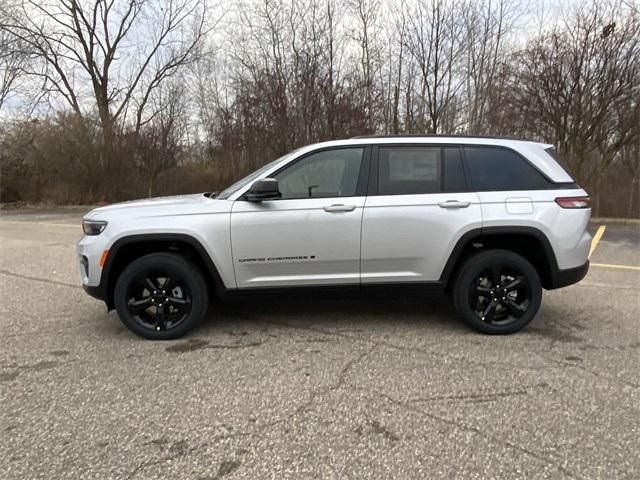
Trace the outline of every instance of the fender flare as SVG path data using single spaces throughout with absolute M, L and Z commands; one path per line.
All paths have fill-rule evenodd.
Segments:
M 119 252 L 122 248 L 136 243 L 153 242 L 178 242 L 186 244 L 193 249 L 204 263 L 207 271 L 213 281 L 213 287 L 216 294 L 220 293 L 226 289 L 218 270 L 211 257 L 205 248 L 199 240 L 191 235 L 182 233 L 151 233 L 147 234 L 136 234 L 122 237 L 117 240 L 110 246 L 108 257 L 102 269 L 99 287 L 91 287 L 90 295 L 105 301 L 109 310 L 114 309 L 113 300 L 113 292 L 115 284 L 115 280 L 112 276 L 111 272 L 117 258 Z
M 554 251 L 548 238 L 542 231 L 537 228 L 528 226 L 497 226 L 495 227 L 482 227 L 473 229 L 462 235 L 455 245 L 443 270 L 439 281 L 446 285 L 449 281 L 453 272 L 458 265 L 464 250 L 469 246 L 471 241 L 474 240 L 481 243 L 483 239 L 496 235 L 517 235 L 533 237 L 541 244 L 547 261 L 548 261 L 552 278 L 559 270 L 556 257 Z

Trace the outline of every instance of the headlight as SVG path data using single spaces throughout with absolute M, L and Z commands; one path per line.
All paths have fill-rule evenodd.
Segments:
M 83 220 L 83 230 L 85 235 L 95 236 L 100 234 L 105 229 L 107 225 L 107 221 Z

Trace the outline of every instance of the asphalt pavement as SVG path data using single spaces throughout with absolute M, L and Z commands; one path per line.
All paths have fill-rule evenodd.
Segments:
M 461 325 L 446 300 L 426 302 L 419 298 L 315 299 L 294 300 L 281 297 L 241 303 L 213 304 L 205 323 L 183 340 L 153 343 L 134 336 L 98 301 L 86 295 L 80 287 L 74 246 L 81 234 L 79 210 L 8 212 L 0 217 L 0 326 L 4 332 L 0 358 L 0 477 L 8 479 L 57 478 L 189 479 L 284 478 L 607 478 L 640 478 L 640 228 L 607 225 L 593 253 L 591 270 L 581 284 L 545 293 L 539 315 L 523 332 L 508 336 L 482 336 Z

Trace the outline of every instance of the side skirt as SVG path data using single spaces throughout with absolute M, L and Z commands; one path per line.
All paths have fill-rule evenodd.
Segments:
M 331 285 L 284 287 L 263 287 L 236 289 L 226 289 L 220 292 L 219 298 L 224 301 L 240 301 L 254 298 L 263 297 L 328 298 L 366 298 L 370 297 L 383 298 L 393 298 L 409 296 L 418 296 L 422 298 L 439 298 L 444 296 L 446 292 L 446 285 L 441 282 L 422 282 L 408 283 L 391 283 Z

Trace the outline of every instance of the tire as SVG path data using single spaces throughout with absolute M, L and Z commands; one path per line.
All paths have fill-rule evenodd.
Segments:
M 138 335 L 151 340 L 166 340 L 180 338 L 201 321 L 205 314 L 208 306 L 208 291 L 205 279 L 197 267 L 180 255 L 168 253 L 153 253 L 136 259 L 126 267 L 117 280 L 114 293 L 114 302 L 120 319 L 127 328 Z
M 511 251 L 497 249 L 478 252 L 468 258 L 462 265 L 455 279 L 452 294 L 455 310 L 462 321 L 474 330 L 486 334 L 509 334 L 521 330 L 534 318 L 540 308 L 542 297 L 542 287 L 538 272 L 525 258 Z

